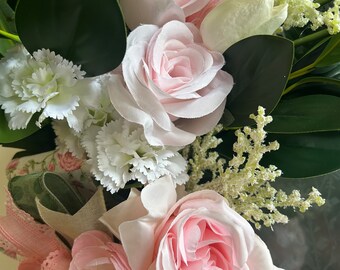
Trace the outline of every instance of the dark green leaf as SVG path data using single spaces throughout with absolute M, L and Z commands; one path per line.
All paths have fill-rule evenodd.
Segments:
M 23 149 L 24 151 L 19 152 L 14 156 L 17 158 L 32 155 L 49 151 L 55 149 L 55 134 L 51 126 L 52 125 L 46 125 L 33 134 L 18 141 L 10 143 L 1 143 L 5 147 L 9 147 Z
M 334 90 L 333 92 L 339 92 L 340 95 L 340 80 L 335 78 L 331 78 L 318 76 L 318 77 L 314 76 L 316 77 L 308 77 L 304 78 L 289 86 L 284 92 L 284 94 L 300 89 L 306 90 L 304 92 L 305 95 L 315 93 L 315 90 L 317 90 L 317 93 L 326 94 L 331 94 L 332 92 L 327 92 L 330 90 Z
M 71 214 L 75 214 L 84 204 L 83 200 L 75 190 L 65 179 L 58 175 L 50 172 L 43 173 L 38 173 L 21 176 L 16 176 L 9 181 L 8 188 L 12 196 L 14 201 L 19 208 L 25 211 L 38 220 L 40 220 L 39 212 L 36 206 L 35 200 L 36 196 L 44 206 L 52 210 Z
M 283 171 L 283 176 L 289 178 L 298 178 L 315 176 L 329 173 L 338 170 L 340 167 L 340 132 L 336 131 L 329 132 L 322 132 L 298 134 L 268 134 L 267 141 L 272 141 L 276 140 L 279 142 L 280 146 L 279 150 L 267 153 L 262 160 L 263 165 L 273 164 Z
M 272 113 L 273 118 L 273 122 L 266 126 L 266 131 L 273 133 L 281 133 L 285 134 L 290 133 L 299 133 L 323 131 L 329 131 L 340 130 L 340 97 L 328 95 L 309 95 L 280 101 L 278 105 Z
M 317 68 L 310 74 L 313 74 L 313 76 L 318 75 L 320 76 L 321 75 L 325 77 L 334 78 L 340 80 L 340 60 L 339 58 L 339 62 L 336 64 L 324 67 L 318 68 Z
M 234 121 L 235 120 L 233 116 L 229 110 L 227 109 L 225 109 L 221 119 L 220 118 L 220 123 L 227 127 L 228 126 L 230 126 Z
M 241 126 L 254 123 L 249 119 L 249 115 L 256 112 L 259 105 L 265 107 L 268 112 L 272 111 L 275 107 L 281 96 L 282 92 L 285 87 L 291 68 L 293 56 L 293 46 L 292 42 L 286 39 L 273 36 L 252 36 L 241 41 L 235 44 L 224 53 L 226 64 L 223 69 L 228 72 L 233 76 L 235 84 L 231 92 L 227 98 L 227 108 L 235 118 L 235 120 L 232 126 Z
M 17 6 L 16 13 L 16 23 L 19 36 L 24 45 L 30 53 L 42 48 L 47 48 L 57 53 L 76 64 L 81 65 L 83 70 L 87 72 L 87 76 L 93 76 L 102 74 L 110 71 L 117 67 L 121 62 L 125 53 L 126 45 L 126 31 L 124 21 L 118 4 L 116 0 L 99 0 L 95 1 L 89 0 L 20 0 Z
M 292 72 L 294 72 L 307 66 L 313 64 L 316 60 L 321 54 L 326 47 L 327 45 L 327 43 L 331 37 L 326 37 L 315 45 L 293 65 L 292 70 Z
M 4 111 L 0 109 L 0 143 L 10 143 L 21 140 L 22 139 L 29 136 L 30 135 L 39 130 L 39 129 L 35 124 L 35 120 L 37 119 L 34 119 L 29 123 L 27 128 L 26 129 L 14 130 L 9 129 L 7 120 L 5 116 Z
M 322 53 L 316 61 L 316 67 L 323 67 L 335 64 L 339 62 L 340 60 L 340 33 L 331 38 L 326 47 L 323 51 Z

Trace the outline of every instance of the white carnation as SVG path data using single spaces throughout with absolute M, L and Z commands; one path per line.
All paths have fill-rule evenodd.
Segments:
M 185 172 L 186 168 L 186 161 L 177 151 L 175 147 L 157 147 L 149 145 L 146 140 L 142 128 L 123 119 L 119 119 L 111 122 L 102 127 L 92 126 L 88 129 L 83 138 L 82 143 L 88 154 L 92 172 L 97 180 L 112 193 L 125 186 L 126 183 L 131 180 L 137 180 L 143 184 L 146 184 L 154 181 L 165 175 L 170 175 L 177 184 L 183 184 L 189 179 Z
M 63 120 L 56 120 L 52 122 L 52 126 L 56 135 L 56 137 L 55 141 L 59 152 L 63 153 L 70 152 L 75 156 L 80 159 L 84 157 L 86 155 L 85 151 L 81 145 L 80 140 L 80 134 L 75 132 L 74 130 L 69 128 L 67 121 Z
M 85 72 L 81 71 L 79 67 L 50 51 L 45 49 L 39 50 L 33 54 L 33 58 L 21 45 L 16 50 L 10 53 L 0 61 L 0 104 L 9 119 L 9 128 L 16 129 L 26 128 L 34 113 L 40 113 L 37 123 L 38 127 L 44 119 L 48 117 L 59 120 L 73 118 L 73 113 L 78 106 L 81 96 L 91 93 L 92 88 L 95 86 L 92 79 L 82 79 Z M 74 125 L 79 124 L 73 122 Z

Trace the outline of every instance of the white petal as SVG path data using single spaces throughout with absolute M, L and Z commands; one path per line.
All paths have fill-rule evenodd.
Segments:
M 169 176 L 165 176 L 150 184 L 146 186 L 141 194 L 141 199 L 144 206 L 148 211 L 151 216 L 156 217 L 164 217 L 172 206 L 176 203 L 177 197 L 174 181 Z
M 260 35 L 271 34 L 277 29 L 281 26 L 286 19 L 288 14 L 288 4 L 285 4 L 277 6 L 274 7 L 272 12 L 271 19 L 265 22 L 256 29 L 254 30 L 254 34 Z
M 263 25 L 263 30 L 266 30 L 266 34 L 271 34 L 277 30 L 280 22 L 279 18 L 282 19 L 283 12 L 274 11 L 273 8 L 274 3 L 273 0 L 239 0 L 237 1 L 224 1 L 210 12 L 208 14 L 203 21 L 200 29 L 205 45 L 209 47 L 211 50 L 215 50 L 223 53 L 230 46 L 240 40 L 258 33 L 258 28 Z M 272 18 L 273 15 L 277 19 L 274 19 L 275 23 L 268 23 Z
M 43 116 L 48 117 L 52 117 L 50 118 L 55 119 L 62 120 L 63 119 L 75 110 L 78 105 L 79 98 L 78 96 L 64 95 L 66 94 L 62 95 L 59 95 L 50 100 L 49 101 L 42 113 Z
M 254 270 L 271 270 L 278 269 L 273 264 L 270 252 L 268 248 L 265 243 L 261 240 L 259 236 L 255 235 L 255 239 L 254 237 L 255 242 L 254 247 L 252 251 L 249 255 L 247 262 L 249 269 Z
M 11 117 L 8 124 L 10 129 L 16 130 L 17 129 L 22 129 L 26 128 L 33 115 L 32 113 L 20 112 L 21 111 L 16 111 L 11 114 Z

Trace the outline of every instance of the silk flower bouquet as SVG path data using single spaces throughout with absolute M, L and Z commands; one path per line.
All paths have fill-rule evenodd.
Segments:
M 19 270 L 45 269 L 276 269 L 269 250 L 258 235 L 264 226 L 273 229 L 275 223 L 287 223 L 291 215 L 308 210 L 314 204 L 323 205 L 325 200 L 314 186 L 337 174 L 340 164 L 338 156 L 340 149 L 339 122 L 331 119 L 340 114 L 339 61 L 340 1 L 282 0 L 138 0 L 99 0 L 28 0 L 12 1 L 0 0 L 0 52 L 3 56 L 0 65 L 0 141 L 2 145 L 21 149 L 7 166 L 8 186 L 7 215 L 0 218 L 0 246 L 6 254 L 20 260 Z M 299 183 L 312 178 L 304 195 L 299 189 Z M 279 267 L 287 267 L 284 262 L 278 262 Z

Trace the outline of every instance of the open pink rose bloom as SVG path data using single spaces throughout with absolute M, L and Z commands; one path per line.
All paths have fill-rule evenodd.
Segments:
M 193 24 L 188 24 L 177 21 L 170 21 L 160 28 L 154 25 L 143 25 L 132 31 L 128 37 L 127 51 L 122 63 L 122 77 L 113 75 L 109 85 L 111 101 L 115 108 L 123 117 L 129 121 L 143 125 L 145 137 L 151 145 L 163 145 L 184 146 L 193 142 L 197 135 L 201 135 L 210 131 L 219 121 L 223 113 L 227 96 L 233 85 L 232 76 L 221 69 L 224 64 L 224 59 L 221 53 L 208 50 L 204 45 L 198 30 Z
M 128 200 L 115 207 L 103 216 L 102 221 L 109 226 L 114 233 L 119 237 L 126 252 L 131 268 L 135 270 L 155 269 L 159 270 L 192 269 L 207 269 L 252 270 L 268 270 L 277 269 L 273 264 L 269 250 L 264 243 L 254 232 L 248 222 L 228 206 L 224 198 L 215 192 L 206 190 L 189 194 L 176 201 L 176 191 L 171 179 L 166 178 L 149 185 L 143 189 L 139 196 L 138 193 L 132 194 Z M 160 197 L 154 194 L 162 194 Z

